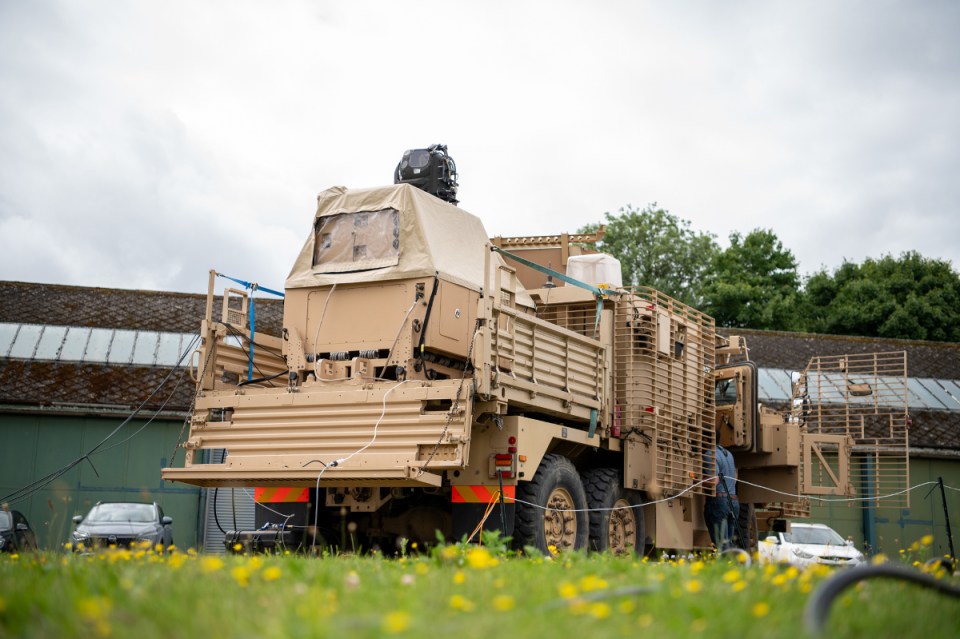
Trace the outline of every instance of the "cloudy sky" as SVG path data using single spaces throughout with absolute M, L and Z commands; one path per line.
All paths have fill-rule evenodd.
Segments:
M 459 167 L 461 207 L 481 217 L 490 236 L 570 232 L 624 206 L 655 202 L 725 244 L 730 232 L 771 228 L 799 260 L 801 273 L 908 250 L 960 264 L 960 3 L 951 0 L 749 1 L 337 2 L 0 0 L 0 280 L 204 292 L 208 268 L 279 289 L 310 228 L 317 192 L 334 185 L 361 187 L 388 184 L 403 150 L 445 142 Z

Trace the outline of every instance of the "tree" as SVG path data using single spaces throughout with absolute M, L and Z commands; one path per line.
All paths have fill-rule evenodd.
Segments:
M 801 287 L 797 261 L 790 250 L 785 248 L 772 230 L 756 229 L 745 236 L 736 231 L 729 235 L 730 246 L 715 254 L 706 277 L 704 311 L 714 316 L 719 326 L 760 329 L 789 330 L 797 326 L 796 306 Z
M 606 226 L 605 235 L 595 248 L 612 255 L 621 261 L 624 285 L 643 285 L 652 287 L 693 306 L 699 306 L 702 301 L 701 283 L 713 256 L 719 249 L 712 234 L 692 231 L 689 221 L 680 219 L 653 203 L 639 211 L 630 205 L 621 208 L 617 217 L 605 212 Z M 578 233 L 592 233 L 598 229 L 599 224 L 590 224 L 580 229 Z
M 860 265 L 846 261 L 832 274 L 822 270 L 807 278 L 803 299 L 803 330 L 823 333 L 956 342 L 960 341 L 960 277 L 946 261 L 925 258 L 915 251 L 903 253 L 898 259 L 888 255 L 876 260 L 868 258 Z

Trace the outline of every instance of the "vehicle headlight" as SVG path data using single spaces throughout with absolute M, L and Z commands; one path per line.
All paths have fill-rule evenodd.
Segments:
M 6 538 L 2 536 L 0 536 L 0 549 L 2 549 L 6 544 Z
M 800 549 L 794 549 L 793 552 L 797 557 L 804 559 L 814 559 L 815 556 Z

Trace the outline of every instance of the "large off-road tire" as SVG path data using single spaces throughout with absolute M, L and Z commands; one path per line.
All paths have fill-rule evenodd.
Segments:
M 560 455 L 549 454 L 544 457 L 531 482 L 519 482 L 516 493 L 517 497 L 514 537 L 518 546 L 533 546 L 545 554 L 551 554 L 550 546 L 559 551 L 583 549 L 587 547 L 589 522 L 586 510 L 587 501 L 580 475 L 570 460 Z
M 637 491 L 624 489 L 621 471 L 613 468 L 600 468 L 585 472 L 583 479 L 589 510 L 590 549 L 601 552 L 612 552 L 616 554 L 643 554 L 645 541 L 644 514 L 639 506 L 642 502 L 642 495 Z

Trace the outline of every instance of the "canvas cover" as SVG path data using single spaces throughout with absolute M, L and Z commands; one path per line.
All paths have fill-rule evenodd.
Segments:
M 483 287 L 484 250 L 489 238 L 479 218 L 458 207 L 448 203 L 408 184 L 400 184 L 366 189 L 348 189 L 339 185 L 319 193 L 317 210 L 310 233 L 286 281 L 286 289 L 324 286 L 341 283 L 378 281 L 431 276 L 438 272 L 441 278 L 479 290 Z M 382 215 L 377 223 L 396 224 L 399 242 L 396 250 L 391 251 L 392 236 L 366 238 L 375 254 L 355 261 L 353 268 L 335 260 L 324 266 L 313 266 L 317 250 L 315 229 L 327 225 L 336 233 L 336 216 L 360 212 L 376 213 L 393 209 L 397 212 L 397 220 Z M 502 263 L 499 255 L 491 254 L 491 264 Z

